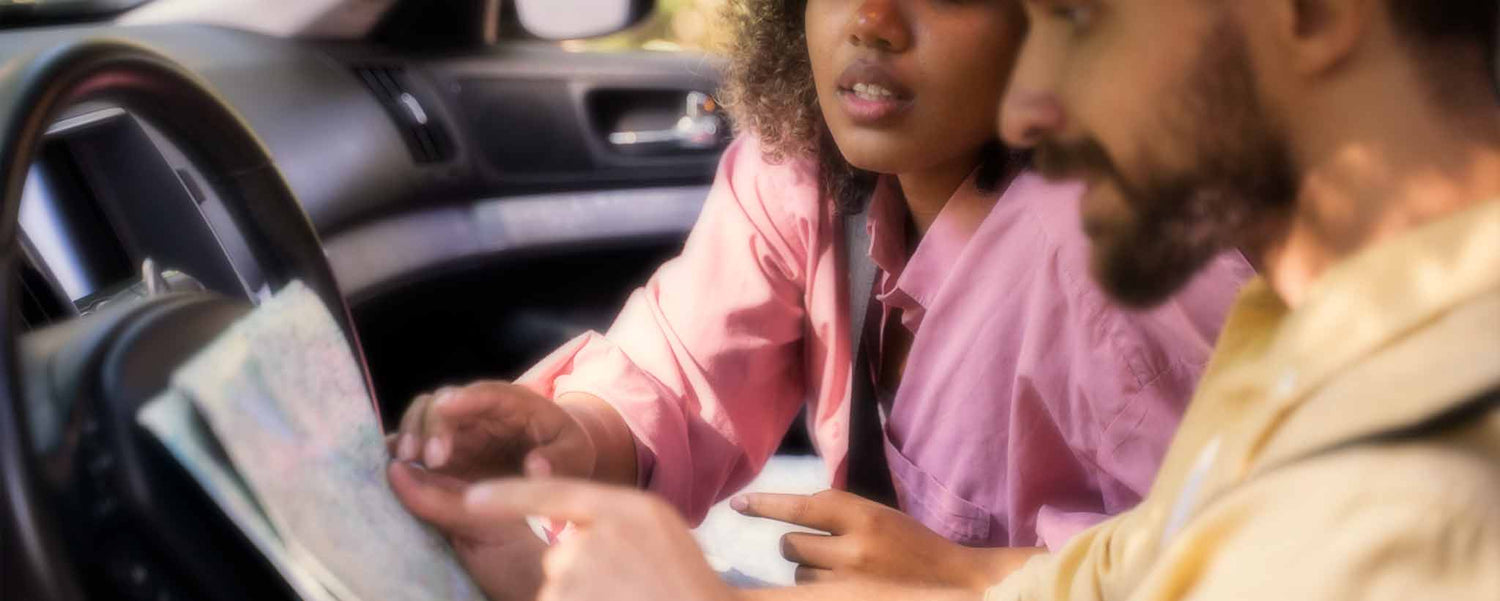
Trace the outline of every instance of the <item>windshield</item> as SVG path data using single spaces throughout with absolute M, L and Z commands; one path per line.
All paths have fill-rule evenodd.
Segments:
M 148 0 L 0 0 L 0 7 L 25 5 L 30 6 L 52 8 L 65 8 L 80 12 L 98 12 L 118 10 L 141 4 Z
M 628 30 L 594 39 L 563 42 L 564 47 L 580 50 L 599 51 L 652 50 L 659 51 L 684 51 L 720 53 L 727 47 L 729 30 L 724 18 L 725 0 L 657 0 L 652 15 Z
M 35 22 L 93 18 L 116 14 L 146 3 L 152 0 L 0 0 L 0 27 L 25 25 Z

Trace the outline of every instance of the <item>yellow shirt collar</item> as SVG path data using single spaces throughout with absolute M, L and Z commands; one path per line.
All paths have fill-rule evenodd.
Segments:
M 1450 310 L 1481 297 L 1500 293 L 1500 199 L 1490 200 L 1428 224 L 1363 251 L 1331 267 L 1311 288 L 1302 306 L 1290 312 L 1265 282 L 1258 278 L 1242 292 L 1236 311 L 1253 307 L 1259 318 L 1246 320 L 1247 325 L 1258 322 L 1270 331 L 1242 333 L 1261 358 L 1259 373 L 1272 392 L 1272 411 L 1292 412 L 1320 388 L 1383 347 L 1416 330 Z M 1396 405 L 1371 406 L 1367 399 L 1347 398 L 1318 399 L 1347 407 L 1348 423 L 1328 430 L 1321 440 L 1300 440 L 1275 454 L 1282 455 L 1329 446 L 1436 415 L 1467 399 L 1415 394 L 1402 397 Z M 1232 317 L 1225 334 L 1231 334 Z

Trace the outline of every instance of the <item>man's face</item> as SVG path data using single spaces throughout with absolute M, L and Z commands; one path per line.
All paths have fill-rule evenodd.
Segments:
M 1049 178 L 1081 179 L 1089 186 L 1082 203 L 1083 227 L 1092 241 L 1092 270 L 1103 287 L 1120 302 L 1136 306 L 1151 306 L 1168 298 L 1215 255 L 1226 249 L 1260 243 L 1268 224 L 1279 223 L 1293 201 L 1296 181 L 1282 127 L 1264 110 L 1243 30 L 1233 12 L 1237 3 L 1196 0 L 1026 0 L 1031 27 L 1001 111 L 1001 132 L 1011 147 L 1035 147 L 1038 169 Z

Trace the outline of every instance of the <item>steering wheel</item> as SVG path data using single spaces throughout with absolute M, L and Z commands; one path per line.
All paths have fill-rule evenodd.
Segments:
M 97 39 L 70 43 L 38 53 L 0 60 L 0 282 L 6 286 L 0 297 L 0 541 L 7 597 L 34 599 L 79 599 L 95 596 L 150 599 L 209 596 L 217 598 L 287 597 L 262 563 L 193 485 L 134 423 L 134 409 L 164 388 L 171 371 L 251 308 L 247 302 L 206 293 L 169 294 L 70 321 L 21 339 L 16 273 L 19 267 L 18 214 L 24 182 L 50 124 L 71 106 L 99 102 L 118 107 L 152 124 L 194 161 L 221 197 L 273 290 L 299 279 L 322 298 L 347 336 L 356 357 L 363 357 L 350 315 L 312 225 L 265 148 L 234 110 L 186 69 L 150 49 L 127 42 Z M 50 429 L 38 429 L 43 410 L 58 411 Z M 43 407 L 36 399 L 59 403 Z

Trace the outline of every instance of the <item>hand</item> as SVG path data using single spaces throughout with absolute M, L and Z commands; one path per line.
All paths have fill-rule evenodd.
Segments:
M 542 583 L 541 559 L 548 546 L 533 534 L 528 524 L 521 518 L 480 523 L 470 520 L 463 504 L 463 496 L 472 484 L 460 479 L 428 471 L 413 464 L 394 462 L 388 467 L 388 479 L 398 500 L 417 517 L 434 526 L 447 537 L 459 560 L 488 598 L 494 601 L 532 601 Z
M 831 534 L 789 533 L 781 541 L 782 556 L 796 564 L 796 583 L 805 584 L 843 580 L 856 577 L 871 577 L 915 584 L 949 586 L 982 590 L 994 584 L 1040 550 L 1030 549 L 972 549 L 949 541 L 902 512 L 843 491 L 829 490 L 811 496 L 755 493 L 738 496 L 731 501 L 731 506 L 744 515 L 767 518 L 823 531 Z
M 459 388 L 445 388 L 434 393 L 418 396 L 406 410 L 398 431 L 389 439 L 398 461 L 419 462 L 431 471 L 469 481 L 521 473 L 523 462 L 545 460 L 558 474 L 586 478 L 593 475 L 597 454 L 595 442 L 577 419 L 559 404 L 520 386 L 499 382 L 482 382 Z
M 554 545 L 543 558 L 544 581 L 538 596 L 538 601 L 563 601 L 608 599 L 622 601 L 655 601 L 690 599 L 697 601 L 726 601 L 736 598 L 732 590 L 712 571 L 677 511 L 655 496 L 624 488 L 574 480 L 544 478 L 523 480 L 502 480 L 476 485 L 465 496 L 466 519 L 472 524 L 491 524 L 528 514 L 573 522 L 577 531 Z

